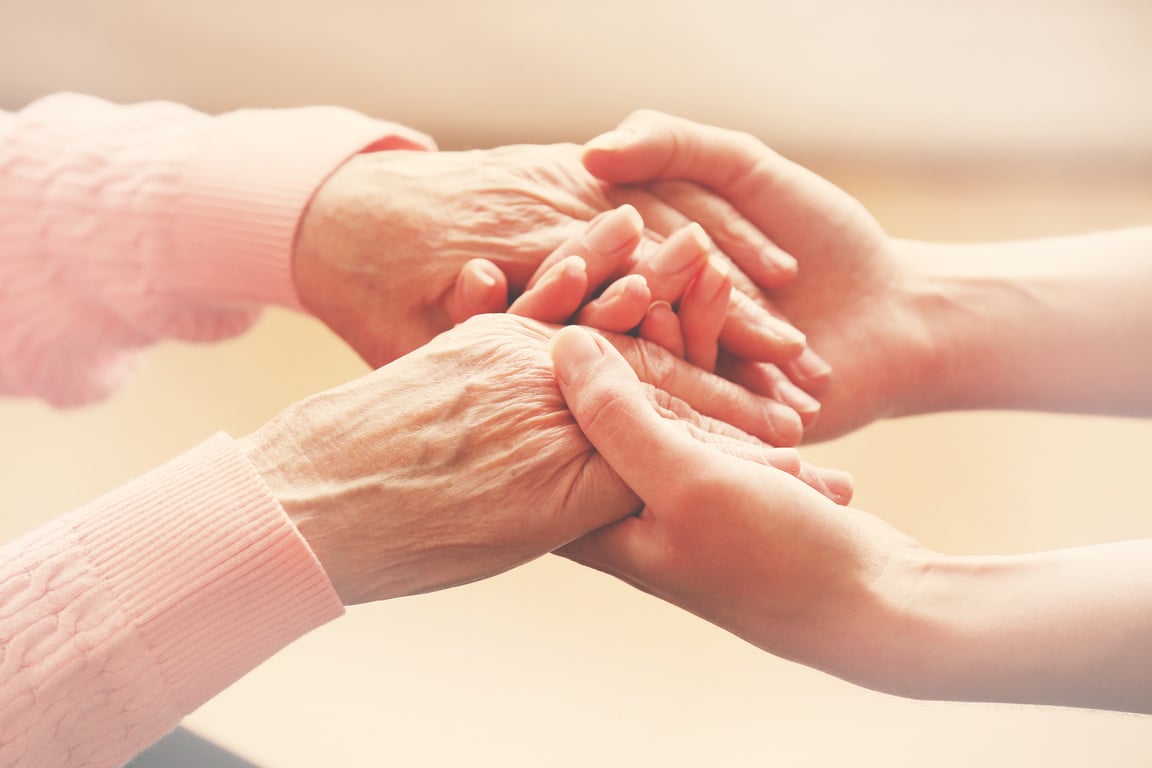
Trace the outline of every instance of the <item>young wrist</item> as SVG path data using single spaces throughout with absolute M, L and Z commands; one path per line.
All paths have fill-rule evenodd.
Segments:
M 1142 415 L 1152 412 L 1152 401 L 1144 384 L 1152 371 L 1145 352 L 1150 338 L 1145 287 L 1151 274 L 1152 227 L 1037 240 L 972 244 L 901 243 L 914 278 L 904 281 L 914 317 L 930 341 L 926 368 L 910 401 L 911 413 L 947 410 L 1000 408 Z
M 877 339 L 878 364 L 885 370 L 877 418 L 895 418 L 947 409 L 946 380 L 949 376 L 959 342 L 948 318 L 953 310 L 952 287 L 941 273 L 938 261 L 941 257 L 932 243 L 892 238 L 889 242 L 889 258 L 894 265 L 883 301 L 888 318 L 882 338 Z
M 821 665 L 825 671 L 861 686 L 890 694 L 915 698 L 932 698 L 928 684 L 931 656 L 948 630 L 929 611 L 923 599 L 924 582 L 941 570 L 948 557 L 910 541 L 892 549 L 872 580 L 867 584 L 866 593 L 853 601 L 850 616 L 842 625 L 849 630 L 842 638 L 843 650 L 837 655 L 833 664 Z
M 1028 302 L 1027 291 L 1012 274 L 997 265 L 1006 256 L 987 252 L 987 246 L 945 244 L 916 241 L 897 241 L 895 248 L 905 265 L 898 301 L 904 308 L 907 339 L 913 374 L 907 378 L 898 415 L 909 415 L 1000 406 L 995 394 L 1007 391 L 1000 379 L 1015 372 L 1013 340 L 1006 335 Z

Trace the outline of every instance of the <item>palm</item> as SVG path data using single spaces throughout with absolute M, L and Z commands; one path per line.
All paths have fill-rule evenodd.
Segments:
M 738 270 L 733 276 L 733 285 L 765 306 L 774 308 L 807 336 L 809 346 L 832 366 L 832 376 L 813 391 L 821 403 L 820 417 L 805 433 L 806 440 L 825 439 L 840 435 L 890 413 L 896 386 L 909 373 L 900 366 L 900 354 L 888 347 L 901 341 L 912 324 L 898 316 L 893 298 L 900 289 L 901 270 L 892 239 L 855 199 L 826 181 L 773 155 L 777 167 L 761 174 L 756 165 L 732 189 L 722 190 L 740 213 L 798 261 L 799 271 L 792 281 L 777 288 L 758 283 L 758 262 L 731 251 Z M 676 189 L 685 216 L 694 216 L 696 202 L 683 191 L 684 182 L 656 182 L 649 187 L 655 195 L 667 198 L 669 189 Z M 787 364 L 781 367 L 796 382 L 805 378 Z M 708 194 L 699 188 L 698 197 Z
M 895 380 L 903 374 L 894 363 L 898 356 L 887 353 L 885 346 L 900 334 L 904 321 L 898 316 L 892 298 L 900 273 L 890 238 L 864 209 L 845 195 L 843 199 L 831 199 L 824 211 L 813 211 L 818 223 L 804 223 L 805 228 L 776 235 L 797 259 L 801 267 L 794 282 L 769 294 L 774 305 L 805 333 L 812 348 L 832 365 L 833 371 L 826 390 L 820 393 L 821 417 L 806 435 L 807 439 L 824 439 L 840 435 L 887 414 Z
M 733 285 L 766 304 L 770 300 L 807 337 L 811 348 L 833 366 L 831 378 L 820 392 L 821 414 L 808 437 L 829 438 L 894 412 L 899 400 L 901 382 L 924 372 L 912 369 L 928 337 L 903 307 L 909 282 L 897 244 L 854 198 L 819 176 L 773 152 L 752 136 L 645 110 L 628 117 L 619 128 L 585 145 L 584 164 L 599 178 L 619 184 L 645 184 L 691 219 L 707 208 L 701 201 L 709 194 L 720 195 L 780 248 L 795 257 L 799 267 L 795 282 L 782 286 L 769 280 L 755 258 L 736 249 L 729 251 L 744 274 Z M 699 184 L 695 194 L 661 194 L 662 184 Z M 769 377 L 749 375 L 748 380 L 762 389 L 772 386 Z M 793 380 L 803 380 L 785 365 Z

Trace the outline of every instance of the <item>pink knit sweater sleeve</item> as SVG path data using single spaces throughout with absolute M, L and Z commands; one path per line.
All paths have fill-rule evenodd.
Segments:
M 234 441 L 222 434 L 160 468 L 0 550 L 0 765 L 35 767 L 118 766 L 172 728 L 185 715 L 293 640 L 341 614 L 343 608 L 318 562 Z
M 104 396 L 124 380 L 138 350 L 164 337 L 206 342 L 238 334 L 252 325 L 262 303 L 297 306 L 290 261 L 296 225 L 315 189 L 341 161 L 369 146 L 431 148 L 430 140 L 414 131 L 337 108 L 316 107 L 293 110 L 247 110 L 211 117 L 169 102 L 117 106 L 91 97 L 61 94 L 45 98 L 0 121 L 0 394 L 37 396 L 59 406 L 82 404 Z
M 103 396 L 122 381 L 137 351 L 162 337 L 209 341 L 241 332 L 252 323 L 260 303 L 296 304 L 289 266 L 296 223 L 315 189 L 343 159 L 366 148 L 431 146 L 419 133 L 337 109 L 246 111 L 211 118 L 169 103 L 118 107 L 84 96 L 50 96 L 15 114 L 0 113 L 0 391 L 71 406 Z M 343 611 L 321 566 L 254 468 L 230 438 L 221 435 L 130 484 L 0 549 L 0 766 L 117 766 L 172 728 L 179 719 L 285 645 Z

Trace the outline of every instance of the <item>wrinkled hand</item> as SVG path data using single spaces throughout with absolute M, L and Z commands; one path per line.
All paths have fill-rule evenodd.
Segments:
M 475 316 L 413 352 L 352 383 L 302 401 L 241 442 L 252 461 L 315 552 L 343 600 L 348 604 L 438 589 L 491 576 L 547 552 L 636 510 L 636 498 L 587 443 L 572 419 L 556 387 L 546 345 L 556 328 L 513 315 Z M 652 344 L 625 335 L 613 337 L 652 392 L 663 413 L 676 417 L 702 439 L 721 441 L 734 452 L 801 472 L 795 450 L 770 448 L 723 421 L 770 439 L 773 415 L 780 406 L 675 358 Z
M 644 223 L 632 205 L 597 214 L 584 232 L 570 238 L 545 259 L 528 283 L 531 290 L 543 285 L 549 290 L 524 293 L 509 306 L 505 298 L 507 291 L 500 268 L 486 259 L 472 259 L 462 268 L 455 290 L 458 295 L 471 298 L 457 301 L 458 306 L 471 304 L 493 312 L 507 310 L 548 322 L 563 324 L 571 322 L 603 330 L 633 334 L 656 343 L 704 370 L 715 371 L 721 350 L 726 350 L 728 370 L 739 360 L 747 366 L 755 362 L 731 353 L 743 344 L 757 345 L 755 339 L 734 343 L 731 329 L 752 327 L 746 309 L 754 305 L 747 297 L 733 293 L 729 262 L 713 252 L 710 239 L 698 223 L 689 223 L 658 244 L 643 242 L 635 252 L 602 250 L 605 233 L 616 232 L 608 241 L 624 241 L 623 233 L 639 233 Z M 773 378 L 772 396 L 794 409 L 804 426 L 812 423 L 818 415 L 821 404 L 787 379 L 775 365 L 763 364 L 757 373 Z M 630 269 L 627 275 L 609 284 L 598 284 L 595 279 Z M 556 281 L 565 282 L 564 293 L 557 293 Z M 782 334 L 791 333 L 791 326 L 782 325 Z M 583 281 L 573 279 L 583 269 Z M 584 260 L 582 266 L 574 266 L 577 258 Z M 587 233 L 595 231 L 601 234 L 594 238 Z
M 717 214 L 714 194 L 724 197 L 736 211 L 800 263 L 796 279 L 784 285 L 762 261 L 734 248 L 727 253 L 740 269 L 732 274 L 735 288 L 767 304 L 768 300 L 807 335 L 809 346 L 832 366 L 832 375 L 809 353 L 783 366 L 790 378 L 820 397 L 821 417 L 805 436 L 810 439 L 830 438 L 899 411 L 906 383 L 922 375 L 919 352 L 931 339 L 913 312 L 911 269 L 906 255 L 858 201 L 819 176 L 780 156 L 749 135 L 704 125 L 650 111 L 634 113 L 618 129 L 587 143 L 584 158 L 585 166 L 598 177 L 614 183 L 640 183 L 681 215 L 708 224 Z M 770 368 L 738 361 L 723 372 L 763 393 L 775 393 L 779 377 Z
M 301 302 L 375 366 L 393 360 L 474 313 L 499 311 L 524 290 L 554 247 L 577 235 L 597 213 L 617 208 L 612 187 L 592 177 L 580 164 L 580 147 L 570 145 L 508 147 L 473 152 L 425 152 L 391 151 L 356 155 L 337 170 L 318 191 L 301 221 L 294 258 L 294 274 Z M 720 345 L 738 356 L 764 360 L 789 360 L 802 352 L 804 337 L 748 300 L 734 299 L 734 310 L 726 317 Z M 600 262 L 587 262 L 593 287 L 632 271 L 628 261 L 644 242 L 651 248 L 672 231 L 662 232 L 617 226 L 591 230 L 583 235 L 595 252 L 612 256 Z M 481 279 L 458 283 L 458 274 L 474 259 L 488 260 L 493 267 L 477 275 Z M 652 285 L 658 300 L 661 286 Z
M 560 324 L 574 323 L 606 331 L 635 334 L 657 344 L 702 369 L 713 372 L 719 352 L 721 332 L 730 307 L 731 284 L 726 263 L 709 253 L 706 237 L 697 224 L 679 231 L 635 260 L 634 271 L 606 285 L 595 285 L 592 275 L 605 273 L 605 267 L 614 265 L 617 271 L 626 267 L 619 255 L 599 253 L 584 232 L 563 243 L 546 259 L 530 282 L 530 289 L 506 307 L 507 311 L 545 322 Z M 643 225 L 634 208 L 626 206 L 597 215 L 587 227 L 591 229 L 625 229 L 636 231 Z M 484 283 L 498 268 L 489 261 L 476 259 L 466 264 L 457 282 L 457 291 L 476 292 L 486 290 Z M 491 311 L 503 311 L 506 304 L 498 295 L 492 301 Z M 502 290 L 492 282 L 486 289 L 495 292 Z M 469 282 L 482 284 L 468 287 Z
M 771 467 L 702 444 L 675 422 L 660 418 L 645 397 L 635 376 L 614 350 L 581 328 L 566 328 L 553 339 L 551 351 L 562 395 L 589 441 L 644 503 L 638 514 L 571 543 L 561 554 L 619 577 L 637 587 L 680 606 L 773 653 L 862 682 L 878 682 L 868 677 L 885 671 L 868 669 L 883 638 L 875 636 L 886 607 L 899 606 L 900 594 L 889 594 L 889 567 L 896 555 L 920 546 L 875 517 L 838 504 L 792 477 Z M 845 502 L 851 494 L 850 480 L 841 473 L 818 469 Z

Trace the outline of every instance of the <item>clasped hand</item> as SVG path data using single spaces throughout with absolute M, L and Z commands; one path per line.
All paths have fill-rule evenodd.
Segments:
M 595 216 L 590 227 L 600 238 L 578 231 L 544 260 L 508 313 L 478 315 L 359 380 L 300 402 L 243 441 L 245 449 L 321 562 L 345 604 L 435 590 L 491 576 L 553 550 L 640 509 L 639 499 L 586 440 L 566 407 L 555 382 L 547 345 L 558 326 L 543 322 L 575 317 L 622 329 L 634 327 L 675 349 L 632 335 L 603 332 L 646 384 L 647 398 L 655 410 L 701 441 L 748 460 L 771 464 L 844 501 L 851 486 L 841 474 L 819 471 L 801 462 L 795 450 L 773 446 L 795 443 L 800 433 L 796 413 L 778 401 L 752 393 L 677 356 L 688 351 L 715 359 L 728 309 L 728 282 L 691 232 L 673 236 L 632 260 L 640 239 L 635 212 L 627 207 Z M 653 261 L 692 264 L 683 276 L 643 278 Z M 665 303 L 652 304 L 652 288 L 677 291 L 678 316 Z M 638 271 L 613 282 L 625 261 Z
M 581 148 L 573 145 L 523 146 L 465 152 L 388 151 L 358 155 L 339 168 L 317 192 L 302 220 L 294 257 L 294 273 L 301 303 L 336 332 L 374 367 L 389 362 L 474 314 L 502 311 L 557 261 L 570 254 L 555 246 L 581 237 L 602 259 L 586 259 L 590 290 L 596 290 L 630 272 L 646 277 L 654 300 L 675 305 L 686 287 L 685 278 L 697 273 L 691 259 L 666 261 L 650 258 L 662 242 L 679 237 L 683 246 L 702 238 L 705 250 L 724 262 L 728 251 L 775 287 L 794 278 L 796 264 L 720 197 L 703 192 L 695 196 L 704 230 L 642 189 L 624 188 L 597 179 L 581 165 Z M 727 311 L 720 316 L 719 350 L 729 358 L 766 363 L 776 387 L 772 393 L 810 421 L 820 406 L 803 390 L 817 385 L 826 372 L 807 377 L 793 367 L 792 382 L 775 368 L 805 354 L 804 335 L 739 289 L 731 292 Z M 644 219 L 638 228 L 615 225 L 587 228 L 588 221 L 627 202 L 641 208 Z M 684 355 L 710 369 L 716 361 L 686 337 Z M 657 343 L 668 344 L 673 333 L 658 319 L 653 330 Z
M 475 317 L 400 359 L 360 379 L 297 404 L 243 441 L 246 451 L 322 563 L 342 599 L 349 604 L 438 589 L 491 576 L 550 551 L 639 509 L 638 499 L 586 441 L 557 391 L 546 346 L 557 328 L 514 315 L 489 315 Z M 717 442 L 736 454 L 802 472 L 795 450 L 771 448 L 727 421 L 760 432 L 773 403 L 666 354 L 646 341 L 614 334 L 609 337 L 649 383 L 652 402 L 703 440 Z

